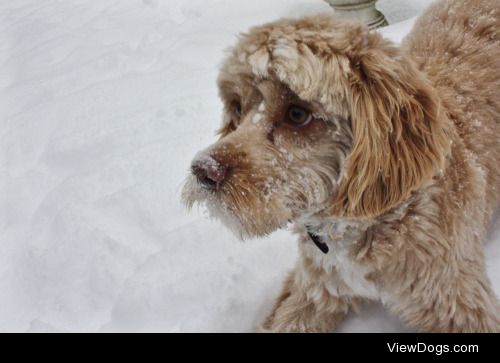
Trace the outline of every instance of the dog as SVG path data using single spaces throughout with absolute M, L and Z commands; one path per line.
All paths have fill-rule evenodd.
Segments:
M 483 245 L 487 228 L 500 201 L 500 11 L 497 0 L 445 0 L 434 3 L 417 21 L 414 28 L 399 47 L 363 25 L 324 14 L 298 19 L 284 19 L 254 28 L 242 35 L 223 63 L 218 82 L 225 111 L 218 141 L 195 157 L 182 196 L 188 207 L 201 202 L 240 238 L 264 236 L 287 226 L 298 234 L 299 258 L 272 311 L 259 330 L 266 332 L 332 332 L 350 310 L 356 311 L 364 301 L 380 301 L 412 330 L 427 332 L 500 332 L 500 306 L 486 273 Z

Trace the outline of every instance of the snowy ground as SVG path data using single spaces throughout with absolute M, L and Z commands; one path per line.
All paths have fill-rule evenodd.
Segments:
M 293 238 L 284 230 L 265 240 L 239 242 L 201 210 L 187 214 L 180 202 L 179 193 L 193 154 L 213 141 L 221 110 L 214 82 L 224 49 L 235 41 L 235 34 L 253 25 L 284 16 L 295 16 L 330 10 L 319 0 L 182 0 L 106 0 L 56 1 L 18 0 L 0 2 L 0 331 L 237 331 L 249 331 L 264 317 L 297 253 Z M 342 331 L 401 331 L 401 325 L 376 305 L 347 320 Z M 393 23 L 404 20 L 420 11 L 429 1 L 381 0 L 379 6 Z M 490 274 L 500 292 L 500 227 L 497 222 L 488 247 Z M 383 31 L 397 42 L 408 31 L 412 21 L 390 27 Z

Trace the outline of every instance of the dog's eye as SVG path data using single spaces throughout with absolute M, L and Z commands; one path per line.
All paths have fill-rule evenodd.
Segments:
M 311 113 L 307 110 L 301 107 L 297 106 L 292 106 L 288 109 L 287 116 L 287 122 L 292 125 L 301 127 L 305 126 L 311 122 L 312 118 L 313 118 Z

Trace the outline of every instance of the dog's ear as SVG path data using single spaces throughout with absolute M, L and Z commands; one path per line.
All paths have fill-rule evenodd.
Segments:
M 353 71 L 350 81 L 352 91 L 347 96 L 352 120 L 353 134 L 353 144 L 351 153 L 346 162 L 344 176 L 340 183 L 334 204 L 334 212 L 345 216 L 358 217 L 371 217 L 379 215 L 395 207 L 432 177 L 441 167 L 450 144 L 444 119 L 436 92 L 426 78 L 400 50 L 383 39 L 377 34 L 370 34 L 363 48 L 354 49 L 349 56 Z

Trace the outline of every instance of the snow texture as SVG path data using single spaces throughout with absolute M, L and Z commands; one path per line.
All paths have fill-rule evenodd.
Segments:
M 241 243 L 201 208 L 188 215 L 180 201 L 180 192 L 195 153 L 214 141 L 222 109 L 214 82 L 225 48 L 236 41 L 235 34 L 257 24 L 285 16 L 297 16 L 330 10 L 321 0 L 266 0 L 244 1 L 214 0 L 150 0 L 54 1 L 18 0 L 0 2 L 0 246 L 0 331 L 32 332 L 99 331 L 234 332 L 250 331 L 264 318 L 297 254 L 295 239 L 288 231 L 280 231 L 268 238 Z M 401 324 L 376 304 L 347 320 L 340 331 L 402 331 Z M 399 22 L 416 15 L 429 1 L 381 0 L 379 6 L 391 21 Z M 489 271 L 498 292 L 500 288 L 500 223 L 496 224 L 487 247 Z M 411 19 L 383 30 L 387 36 L 397 41 L 411 28 Z

